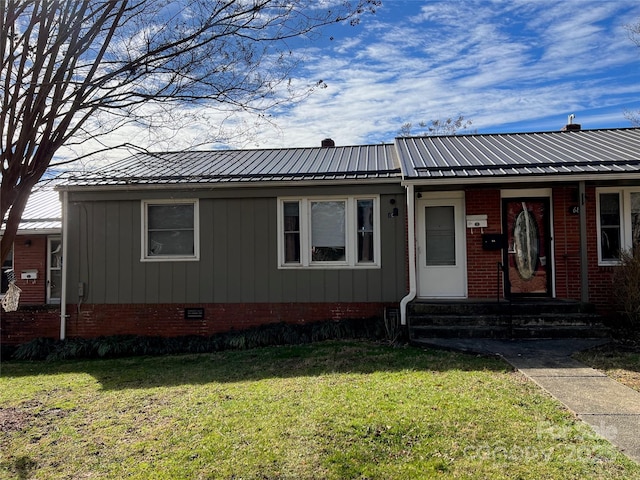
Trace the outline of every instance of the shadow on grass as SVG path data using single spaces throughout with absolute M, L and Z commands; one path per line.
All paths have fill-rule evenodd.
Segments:
M 104 390 L 142 389 L 169 386 L 256 381 L 273 378 L 286 378 L 319 376 L 334 373 L 369 374 L 377 372 L 428 371 L 440 372 L 456 370 L 463 371 L 486 371 L 505 372 L 512 371 L 511 367 L 499 359 L 439 350 L 424 349 L 406 346 L 398 347 L 367 341 L 330 341 L 296 346 L 268 347 L 244 350 L 151 357 L 136 357 L 112 359 L 50 362 L 27 362 L 21 361 L 3 362 L 0 375 L 6 378 L 31 376 L 81 373 L 89 375 L 96 379 Z
M 615 339 L 611 343 L 577 353 L 574 357 L 579 360 L 601 370 L 618 369 L 623 369 L 633 372 L 640 373 L 640 345 L 637 340 L 631 345 L 626 341 L 620 341 Z

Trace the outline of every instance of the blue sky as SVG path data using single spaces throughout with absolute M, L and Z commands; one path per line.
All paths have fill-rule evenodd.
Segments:
M 549 131 L 561 129 L 570 114 L 586 129 L 632 126 L 624 115 L 625 110 L 640 110 L 640 48 L 631 41 L 626 26 L 640 21 L 640 1 L 636 0 L 441 0 L 385 0 L 375 15 L 366 15 L 358 26 L 334 25 L 313 41 L 295 40 L 290 46 L 302 60 L 291 81 L 294 86 L 305 87 L 321 79 L 328 85 L 303 101 L 271 110 L 266 120 L 243 114 L 232 117 L 213 108 L 195 113 L 187 107 L 183 115 L 199 119 L 176 133 L 155 132 L 150 140 L 148 131 L 129 125 L 98 145 L 86 144 L 84 150 L 127 141 L 152 150 L 177 150 L 193 148 L 268 148 L 319 146 L 322 139 L 332 137 L 338 145 L 392 142 L 403 124 L 461 115 L 472 121 L 471 128 L 479 133 Z M 201 132 L 215 130 L 220 125 L 233 134 L 225 142 L 197 145 Z M 102 156 L 103 161 L 133 153 L 120 151 Z M 78 156 L 79 149 L 60 151 L 61 156 Z M 322 8 L 341 0 L 318 0 Z
M 303 78 L 324 80 L 328 87 L 315 93 L 303 103 L 274 113 L 279 130 L 273 139 L 259 137 L 263 146 L 315 145 L 324 137 L 334 138 L 338 144 L 391 142 L 404 122 L 414 123 L 461 114 L 473 122 L 472 128 L 480 133 L 559 130 L 567 121 L 568 115 L 573 113 L 584 128 L 629 127 L 630 123 L 624 116 L 625 109 L 640 110 L 640 48 L 633 43 L 625 26 L 640 21 L 640 2 L 632 0 L 498 1 L 459 1 L 385 0 L 375 15 L 366 17 L 358 27 L 335 28 L 307 50 L 300 72 Z

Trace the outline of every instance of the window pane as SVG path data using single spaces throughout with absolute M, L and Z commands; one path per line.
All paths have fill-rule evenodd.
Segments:
M 311 203 L 311 226 L 312 256 L 312 261 L 343 261 L 346 259 L 345 238 L 345 201 L 317 201 Z
M 632 241 L 634 247 L 640 246 L 640 192 L 631 192 L 631 213 Z
M 195 256 L 195 228 L 194 217 L 195 207 L 193 203 L 187 204 L 160 204 L 147 206 L 147 217 L 148 235 L 147 256 Z
M 358 262 L 374 262 L 374 243 L 373 238 L 374 216 L 373 199 L 357 200 L 357 218 L 358 258 L 357 257 Z
M 299 202 L 284 202 L 283 206 L 284 216 L 284 249 L 285 263 L 300 263 L 300 231 Z
M 51 269 L 60 269 L 62 265 L 62 253 L 61 240 L 55 239 L 50 239 L 50 247 L 51 253 L 50 258 L 50 262 L 49 264 Z
M 426 241 L 426 266 L 449 265 L 456 265 L 455 250 L 455 233 L 454 210 L 454 206 L 442 206 L 440 207 L 426 207 L 425 215 Z
M 193 229 L 194 221 L 194 209 L 193 204 L 170 204 L 166 205 L 148 205 L 148 226 L 150 230 L 154 230 Z
M 618 259 L 621 244 L 620 237 L 620 199 L 618 193 L 609 193 L 607 194 L 600 194 L 600 224 L 601 228 L 600 237 L 601 255 L 603 260 L 614 260 Z
M 61 296 L 61 279 L 62 257 L 62 248 L 61 239 L 50 237 L 48 240 L 49 245 L 48 280 L 48 301 L 51 303 L 59 303 Z
M 188 256 L 192 256 L 195 254 L 194 249 L 194 235 L 193 231 L 159 231 L 149 232 L 149 243 L 148 248 L 149 256 L 165 255 Z

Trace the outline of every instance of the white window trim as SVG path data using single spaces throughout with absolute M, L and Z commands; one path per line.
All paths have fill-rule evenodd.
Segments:
M 340 196 L 278 197 L 277 223 L 278 237 L 278 269 L 379 269 L 381 265 L 380 259 L 381 255 L 380 240 L 380 200 L 379 195 L 357 195 L 353 196 Z M 346 217 L 345 261 L 333 262 L 319 262 L 311 260 L 311 203 L 315 201 L 344 201 L 346 205 L 345 217 Z M 357 263 L 357 200 L 373 199 L 374 217 L 373 234 L 374 240 L 374 262 Z M 285 202 L 298 202 L 300 219 L 300 263 L 285 263 L 284 227 L 283 208 Z
M 618 193 L 620 200 L 620 237 L 621 249 L 626 250 L 630 250 L 632 246 L 631 207 L 631 193 L 640 193 L 640 187 L 604 187 L 596 189 L 596 208 L 597 242 L 598 266 L 615 266 L 621 263 L 617 260 L 602 259 L 601 242 L 600 198 L 600 194 L 613 193 Z
M 200 243 L 199 239 L 200 235 L 199 216 L 199 199 L 153 199 L 151 200 L 141 200 L 141 227 L 142 231 L 141 238 L 141 262 L 163 262 L 186 261 L 199 261 L 200 257 Z M 159 255 L 147 256 L 148 234 L 148 229 L 147 214 L 149 205 L 161 205 L 164 204 L 189 204 L 194 206 L 194 255 Z
M 53 267 L 51 264 L 52 248 L 52 242 L 56 241 L 60 242 L 62 241 L 61 236 L 58 235 L 54 236 L 47 236 L 47 259 L 46 266 L 47 264 L 46 277 L 46 300 L 47 304 L 60 304 L 62 298 L 58 297 L 52 297 L 51 292 L 52 272 L 56 270 L 62 271 L 62 262 L 59 267 Z M 60 243 L 60 248 L 62 247 L 62 243 Z

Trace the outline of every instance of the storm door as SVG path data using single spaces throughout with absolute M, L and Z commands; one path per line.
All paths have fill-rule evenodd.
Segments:
M 444 298 L 451 297 L 458 298 L 466 296 L 466 270 L 464 212 L 464 197 L 460 195 L 454 198 L 422 198 L 417 201 L 417 221 L 418 249 L 417 253 L 418 271 L 418 296 L 425 298 Z
M 503 202 L 503 230 L 507 236 L 507 248 L 505 252 L 505 296 L 551 296 L 551 248 L 549 198 L 505 198 Z

